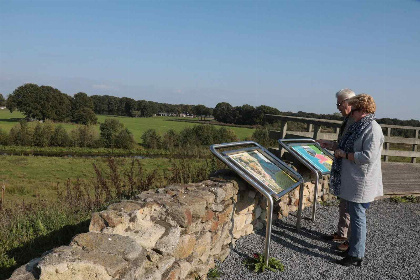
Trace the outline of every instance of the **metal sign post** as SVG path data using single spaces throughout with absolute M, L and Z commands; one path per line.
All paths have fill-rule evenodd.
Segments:
M 314 189 L 314 199 L 312 213 L 312 221 L 315 221 L 316 206 L 317 200 L 317 193 L 319 182 L 319 176 L 327 175 L 330 174 L 332 161 L 334 157 L 327 149 L 321 148 L 319 144 L 313 139 L 279 139 L 278 141 L 280 145 L 307 167 L 314 173 L 316 177 L 316 181 Z M 298 219 L 302 217 L 299 215 L 302 211 L 302 197 L 299 202 Z
M 271 153 L 266 149 L 257 143 L 252 141 L 245 141 L 243 142 L 236 142 L 212 145 L 210 149 L 212 153 L 231 168 L 241 177 L 261 193 L 267 200 L 268 207 L 267 214 L 266 238 L 264 250 L 265 263 L 268 267 L 269 255 L 269 247 L 271 236 L 273 209 L 274 202 L 273 198 L 277 200 L 290 191 L 303 184 L 303 179 L 301 175 L 292 169 L 286 164 Z M 235 151 L 230 149 L 236 147 Z

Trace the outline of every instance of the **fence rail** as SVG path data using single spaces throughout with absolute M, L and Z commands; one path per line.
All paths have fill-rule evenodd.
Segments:
M 340 121 L 309 118 L 266 114 L 266 118 L 270 119 L 274 119 L 281 122 L 281 131 L 270 131 L 270 138 L 276 139 L 290 137 L 301 137 L 317 139 L 337 140 L 338 132 L 342 122 Z M 382 124 L 380 126 L 386 130 L 384 141 L 384 147 L 382 153 L 386 162 L 389 160 L 389 156 L 402 157 L 410 157 L 412 163 L 416 163 L 416 158 L 420 156 L 420 152 L 417 151 L 417 148 L 420 143 L 419 135 L 420 127 L 389 125 Z M 391 136 L 391 130 L 394 129 L 415 130 L 415 137 L 413 138 L 395 137 Z M 287 122 L 295 122 L 307 124 L 307 131 L 287 131 Z M 390 150 L 390 143 L 395 144 L 401 144 L 412 145 L 412 151 L 394 150 Z M 321 132 L 321 127 L 326 127 L 335 128 L 335 133 L 325 133 Z

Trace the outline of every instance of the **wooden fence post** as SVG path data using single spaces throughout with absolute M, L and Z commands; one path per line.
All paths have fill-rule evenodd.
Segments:
M 415 131 L 415 140 L 418 140 L 419 138 L 418 139 L 419 135 L 419 131 L 417 128 Z M 413 151 L 416 152 L 417 150 L 417 144 L 413 144 Z M 416 163 L 416 157 L 412 157 L 411 162 L 412 163 Z
M 307 125 L 308 129 L 308 132 L 312 132 L 313 128 L 313 124 L 309 124 Z
M 314 129 L 313 139 L 317 140 L 318 139 L 318 135 L 321 130 L 321 126 L 320 125 L 316 125 L 315 124 Z
M 385 142 L 385 150 L 389 150 L 390 147 L 390 143 L 389 142 Z M 391 137 L 391 127 L 388 127 L 387 130 L 387 136 L 390 137 Z M 389 156 L 387 155 L 384 156 L 384 161 L 387 162 L 388 162 L 389 158 Z
M 287 121 L 285 120 L 283 120 L 281 124 L 281 138 L 284 139 L 287 133 Z M 280 156 L 282 157 L 284 153 L 284 148 L 281 147 L 281 145 L 279 145 L 280 151 Z

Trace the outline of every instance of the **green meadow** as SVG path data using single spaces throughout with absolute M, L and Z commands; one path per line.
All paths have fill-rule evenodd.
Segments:
M 103 123 L 108 118 L 118 119 L 122 123 L 129 129 L 138 143 L 141 143 L 141 137 L 143 133 L 149 129 L 154 129 L 162 135 L 168 130 L 172 129 L 178 132 L 188 127 L 198 125 L 198 123 L 192 123 L 184 121 L 177 121 L 177 117 L 161 117 L 139 118 L 135 118 L 119 116 L 112 116 L 98 115 L 98 122 Z M 15 112 L 11 113 L 7 110 L 0 110 L 0 128 L 7 132 L 9 132 L 12 127 L 19 123 L 19 120 L 23 119 L 24 115 L 19 112 Z M 236 134 L 240 140 L 244 140 L 250 138 L 255 129 L 236 127 L 230 127 Z M 65 123 L 59 123 L 69 132 L 79 125 L 76 124 Z M 95 127 L 99 133 L 99 123 Z M 215 125 L 218 129 L 221 126 Z M 29 124 L 34 126 L 35 123 Z
M 55 200 L 57 196 L 57 191 L 63 191 L 67 180 L 74 182 L 79 179 L 85 182 L 92 183 L 96 179 L 93 163 L 101 170 L 107 170 L 106 158 L 98 157 L 59 157 L 0 155 L 1 168 L 0 169 L 0 188 L 4 184 L 6 189 L 3 206 L 10 208 L 23 202 L 32 202 L 38 199 L 49 201 Z M 163 172 L 168 170 L 170 166 L 169 159 L 162 158 L 139 159 L 146 173 L 156 169 Z M 129 169 L 132 159 L 130 158 L 116 158 L 117 167 L 121 173 L 125 173 Z

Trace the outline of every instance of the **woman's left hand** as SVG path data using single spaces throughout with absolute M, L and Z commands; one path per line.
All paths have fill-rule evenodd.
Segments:
M 334 156 L 337 158 L 344 158 L 346 154 L 343 150 L 339 149 L 338 149 L 334 151 Z

